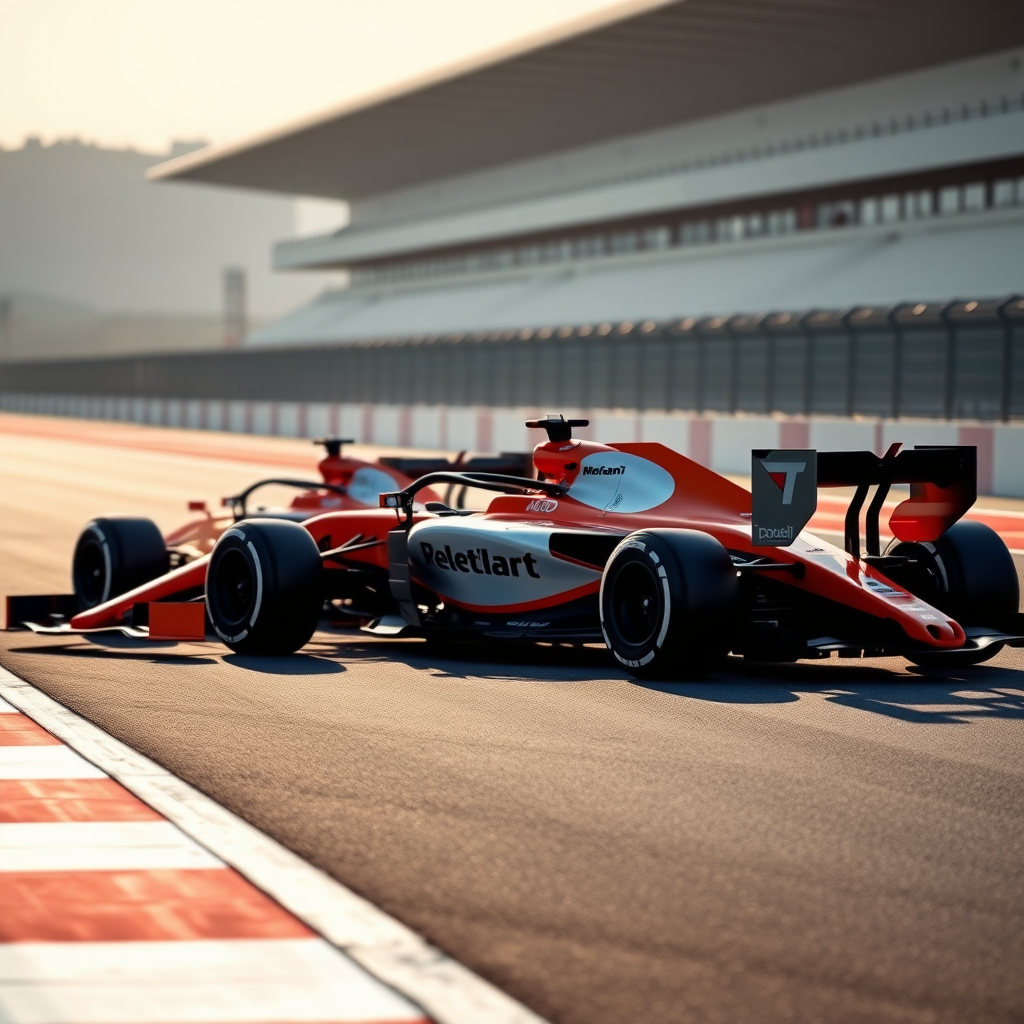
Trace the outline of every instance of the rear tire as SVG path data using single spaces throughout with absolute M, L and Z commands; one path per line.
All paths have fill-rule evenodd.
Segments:
M 903 555 L 913 559 L 917 564 L 887 570 L 886 575 L 916 596 L 942 611 L 963 625 L 993 626 L 1019 610 L 1019 581 L 1012 555 L 996 532 L 986 525 L 975 521 L 963 520 L 953 526 L 935 542 L 891 542 L 885 554 Z M 908 660 L 924 668 L 953 669 L 982 663 L 996 656 L 1002 650 L 1003 644 L 993 644 L 979 650 L 928 651 L 907 655 Z
M 605 567 L 600 594 L 601 623 L 606 643 L 615 658 L 636 676 L 646 678 L 692 678 L 704 676 L 721 665 L 730 648 L 738 605 L 737 573 L 725 548 L 710 535 L 692 529 L 641 530 L 628 536 L 616 548 Z
M 321 555 L 313 538 L 301 525 L 286 520 L 244 520 L 222 534 L 212 554 L 206 581 L 206 605 L 213 628 L 222 641 L 235 652 L 246 654 L 288 654 L 296 651 L 307 643 L 317 628 L 323 607 L 323 572 Z
M 155 523 L 145 517 L 109 516 L 89 521 L 77 541 L 72 564 L 73 587 L 81 610 L 92 608 L 161 576 L 169 571 L 169 557 L 163 537 Z

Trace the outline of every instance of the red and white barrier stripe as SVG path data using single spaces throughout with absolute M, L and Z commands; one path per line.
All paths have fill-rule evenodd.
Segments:
M 187 1022 L 420 1022 L 425 1014 L 368 973 L 157 812 L 8 703 L 0 699 L 0 1020 L 17 1024 L 128 1024 Z
M 978 446 L 978 493 L 1024 498 L 1024 423 L 1009 423 L 894 420 L 813 416 L 703 415 L 683 412 L 561 409 L 568 416 L 590 418 L 591 428 L 578 431 L 580 436 L 607 441 L 658 441 L 722 473 L 749 474 L 751 448 L 812 447 L 820 450 L 865 449 L 883 453 L 893 440 L 908 444 L 961 444 Z M 215 427 L 243 433 L 314 437 L 329 434 L 348 436 L 362 443 L 438 450 L 526 451 L 536 443 L 535 433 L 526 429 L 523 422 L 545 411 L 533 408 L 511 408 L 221 401 L 87 399 L 65 396 L 0 394 L 0 410 L 97 418 L 128 418 L 137 422 L 187 428 Z
M 544 1024 L 542 1019 L 383 912 L 161 767 L 0 667 L 0 721 L 0 981 L 0 1022 L 114 1022 L 313 1021 L 436 1022 L 440 1024 Z

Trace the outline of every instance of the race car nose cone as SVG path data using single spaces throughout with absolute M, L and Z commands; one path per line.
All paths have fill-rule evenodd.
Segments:
M 924 631 L 932 642 L 939 642 L 944 647 L 951 647 L 962 646 L 966 641 L 966 634 L 961 626 L 953 620 L 940 620 L 935 621 L 924 624 Z

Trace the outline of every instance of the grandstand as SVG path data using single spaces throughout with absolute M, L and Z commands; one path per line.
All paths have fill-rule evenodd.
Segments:
M 283 272 L 346 271 L 349 283 L 254 331 L 240 351 L 0 366 L 0 408 L 302 436 L 333 430 L 373 443 L 462 448 L 520 448 L 531 442 L 521 422 L 545 407 L 590 416 L 599 436 L 664 441 L 717 470 L 743 472 L 752 446 L 883 447 L 891 441 L 978 444 L 981 487 L 993 493 L 1024 495 L 1024 83 L 1024 5 L 995 0 L 684 0 L 631 0 L 561 29 L 246 142 L 189 153 L 150 170 L 151 179 L 348 200 L 351 224 L 333 234 L 280 240 L 272 261 Z
M 542 330 L 605 321 L 614 323 L 723 316 L 1004 296 L 1024 289 L 1024 32 L 1024 8 L 1001 0 L 881 3 L 875 0 L 849 2 L 690 0 L 619 5 L 581 23 L 247 143 L 191 153 L 152 170 L 151 177 L 347 199 L 352 207 L 351 225 L 331 235 L 284 240 L 274 248 L 274 266 L 291 271 L 346 269 L 352 282 L 254 333 L 251 344 L 336 343 L 461 333 Z

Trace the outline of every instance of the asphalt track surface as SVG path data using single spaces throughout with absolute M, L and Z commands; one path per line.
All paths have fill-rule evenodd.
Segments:
M 641 685 L 629 680 L 599 649 L 506 648 L 435 649 L 421 641 L 386 641 L 355 634 L 319 634 L 301 655 L 280 659 L 244 659 L 215 644 L 96 643 L 7 632 L 0 637 L 0 663 L 179 775 L 390 912 L 549 1019 L 560 1022 L 682 1021 L 1020 1021 L 1024 1009 L 1024 654 L 1005 651 L 986 667 L 926 676 L 896 658 L 759 667 L 735 660 L 727 672 L 701 685 Z M 8 435 L 0 421 L 0 583 L 5 591 L 64 588 L 73 537 L 88 516 L 102 510 L 152 511 L 162 526 L 176 525 L 184 499 L 228 493 L 261 469 L 215 458 Z M 264 441 L 268 468 L 281 468 L 306 448 Z

